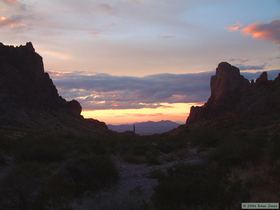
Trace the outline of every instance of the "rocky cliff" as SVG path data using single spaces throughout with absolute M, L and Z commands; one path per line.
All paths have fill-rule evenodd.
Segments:
M 267 73 L 263 72 L 258 79 L 251 81 L 250 82 L 241 75 L 240 71 L 237 67 L 233 66 L 226 62 L 223 62 L 218 65 L 215 75 L 211 77 L 210 88 L 211 86 L 211 95 L 207 102 L 202 106 L 195 106 L 191 108 L 189 116 L 187 120 L 187 125 L 203 120 L 213 120 L 223 115 L 224 116 L 229 115 L 239 117 L 245 117 L 249 115 L 267 115 L 280 114 L 280 75 L 273 81 L 268 80 Z
M 43 60 L 41 56 L 35 52 L 35 51 L 31 42 L 25 44 L 27 45 L 17 47 L 11 46 L 6 46 L 0 43 L 0 122 L 0 126 L 20 126 L 31 127 L 35 125 L 42 126 L 53 127 L 55 123 L 59 127 L 68 126 L 65 124 L 71 124 L 73 127 L 83 125 L 83 126 L 88 125 L 102 127 L 106 127 L 102 122 L 101 124 L 97 121 L 93 121 L 96 123 L 88 123 L 81 115 L 82 107 L 77 100 L 67 101 L 60 96 L 48 73 L 44 72 Z

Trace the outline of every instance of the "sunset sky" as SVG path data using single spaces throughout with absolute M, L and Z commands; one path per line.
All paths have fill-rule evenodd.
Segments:
M 44 59 L 45 71 L 49 72 L 61 95 L 68 99 L 74 98 L 81 102 L 84 110 L 83 115 L 115 124 L 137 122 L 151 120 L 173 120 L 179 122 L 185 121 L 191 105 L 203 103 L 209 97 L 209 79 L 219 62 L 227 61 L 236 66 L 249 78 L 256 78 L 260 71 L 268 70 L 271 77 L 275 76 L 280 68 L 280 0 L 170 0 L 21 0 L 0 0 L 0 43 L 18 45 L 31 41 L 36 50 Z

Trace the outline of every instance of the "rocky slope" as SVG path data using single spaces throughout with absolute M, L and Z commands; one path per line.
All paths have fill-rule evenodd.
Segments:
M 76 100 L 67 101 L 60 96 L 59 95 L 56 88 L 48 74 L 49 73 L 44 72 L 43 60 L 41 56 L 35 52 L 32 43 L 28 42 L 25 46 L 13 47 L 15 46 L 6 46 L 0 43 L 0 124 L 0 128 L 7 127 L 23 127 L 27 128 L 44 127 L 47 129 L 60 129 L 74 127 L 78 129 L 83 128 L 91 129 L 91 127 L 106 128 L 106 125 L 95 120 L 84 120 L 81 114 L 82 107 Z
M 211 77 L 210 88 L 211 86 L 211 95 L 207 102 L 202 106 L 196 106 L 192 107 L 186 123 L 189 125 L 204 120 L 211 120 L 219 118 L 221 116 L 230 116 L 234 118 L 247 118 L 255 115 L 260 116 L 271 116 L 280 114 L 280 74 L 274 81 L 268 80 L 267 73 L 263 72 L 258 79 L 250 81 L 246 79 L 240 74 L 240 69 L 225 62 L 223 62 L 218 65 L 215 75 Z

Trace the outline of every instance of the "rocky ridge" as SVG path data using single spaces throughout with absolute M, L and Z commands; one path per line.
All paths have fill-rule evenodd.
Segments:
M 43 59 L 35 50 L 31 42 L 26 43 L 26 45 L 17 47 L 4 45 L 0 42 L 0 127 L 14 126 L 17 127 L 35 127 L 45 126 L 59 129 L 63 127 L 91 127 L 106 128 L 106 125 L 96 120 L 85 120 L 81 115 L 82 108 L 79 102 L 75 100 L 67 101 L 60 96 L 48 73 L 44 71 Z
M 248 117 L 246 116 L 257 114 L 258 116 L 263 115 L 269 116 L 275 114 L 280 114 L 280 75 L 274 80 L 268 80 L 267 72 L 263 72 L 258 79 L 250 81 L 243 77 L 240 73 L 240 71 L 237 67 L 233 66 L 226 62 L 221 62 L 216 69 L 216 74 L 211 77 L 210 88 L 211 86 L 211 95 L 207 102 L 202 106 L 195 106 L 191 107 L 190 113 L 186 123 L 189 125 L 202 120 L 212 120 L 216 119 L 220 116 L 224 116 L 229 115 L 237 117 Z

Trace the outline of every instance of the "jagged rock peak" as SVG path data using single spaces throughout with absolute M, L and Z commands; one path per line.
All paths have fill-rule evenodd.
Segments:
M 252 114 L 260 113 L 264 114 L 279 113 L 280 102 L 279 99 L 279 90 L 280 73 L 274 81 L 268 80 L 267 72 L 263 72 L 257 80 L 250 82 L 241 75 L 240 76 L 240 71 L 237 67 L 233 66 L 226 62 L 222 62 L 217 67 L 215 75 L 211 77 L 211 95 L 207 102 L 202 106 L 198 107 L 198 106 L 191 108 L 189 116 L 187 120 L 187 125 L 202 120 L 207 120 L 214 119 L 227 113 L 233 116 L 249 115 Z
M 256 85 L 266 85 L 268 81 L 268 76 L 267 72 L 263 72 L 260 76 L 260 77 L 256 79 Z
M 61 129 L 67 131 L 87 131 L 93 129 L 107 129 L 106 124 L 95 120 L 85 120 L 81 115 L 82 108 L 79 102 L 75 100 L 67 101 L 60 96 L 48 73 L 44 72 L 44 66 L 42 57 L 36 52 L 31 42 L 27 42 L 25 45 L 15 46 L 10 46 L 0 43 L 0 126 L 18 126 L 22 128 L 29 127 L 27 128 L 46 129 Z
M 30 52 L 35 52 L 35 50 L 33 46 L 32 42 L 27 42 L 25 46 L 27 50 L 32 51 Z
M 33 46 L 32 42 L 28 42 L 24 45 L 15 46 L 11 45 L 4 45 L 1 41 L 0 44 L 0 48 L 4 49 L 3 48 L 9 49 L 7 48 L 21 49 L 25 49 L 31 52 L 35 52 L 35 50 Z
M 280 81 L 280 72 L 277 77 L 275 79 L 276 81 Z
M 27 42 L 26 45 L 15 46 L 11 46 L 0 44 L 0 85 L 0 110 L 13 109 L 8 107 L 18 107 L 23 108 L 26 110 L 38 110 L 36 109 L 45 110 L 59 110 L 57 109 L 65 110 L 77 116 L 80 116 L 81 108 L 79 102 L 75 101 L 67 102 L 61 97 L 59 95 L 56 88 L 48 74 L 49 73 L 44 72 L 44 66 L 42 57 L 36 52 L 31 42 Z
M 70 112 L 74 115 L 80 115 L 82 110 L 82 108 L 79 102 L 75 100 L 70 100 L 72 101 L 67 102 L 67 106 Z
M 237 67 L 233 66 L 226 62 L 221 62 L 218 66 L 216 70 L 216 74 L 215 75 L 211 77 L 211 84 L 210 82 L 211 90 L 211 96 L 208 102 L 210 104 L 214 103 L 215 104 L 223 103 L 225 101 L 223 100 L 228 100 L 230 96 L 240 94 L 238 93 L 244 89 L 244 88 L 248 88 L 250 83 L 247 79 L 245 79 L 241 74 L 240 76 L 240 71 Z
M 216 75 L 218 76 L 222 76 L 226 74 L 236 75 L 240 75 L 240 71 L 237 67 L 233 66 L 227 62 L 223 62 L 219 63 L 217 68 L 216 69 Z

